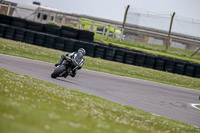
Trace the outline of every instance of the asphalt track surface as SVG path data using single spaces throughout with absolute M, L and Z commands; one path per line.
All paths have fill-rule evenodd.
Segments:
M 169 85 L 148 81 L 131 78 L 98 72 L 83 69 L 79 71 L 76 77 L 74 78 L 69 77 L 65 78 L 52 79 L 50 76 L 54 69 L 54 64 L 37 61 L 11 56 L 4 55 L 0 54 L 0 68 L 4 68 L 11 71 L 21 74 L 26 75 L 62 86 L 72 89 L 74 89 L 90 94 L 96 95 L 112 101 L 123 105 L 127 105 L 144 110 L 153 114 L 163 116 L 169 118 L 175 119 L 181 121 L 200 127 L 200 111 L 192 106 L 192 104 L 200 104 L 199 95 L 200 97 L 200 91 Z

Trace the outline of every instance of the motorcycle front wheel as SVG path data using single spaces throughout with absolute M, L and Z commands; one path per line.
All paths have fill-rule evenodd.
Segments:
M 57 67 L 51 75 L 52 78 L 56 78 L 60 76 L 60 74 L 61 74 L 66 70 L 66 66 L 62 65 L 58 67 Z

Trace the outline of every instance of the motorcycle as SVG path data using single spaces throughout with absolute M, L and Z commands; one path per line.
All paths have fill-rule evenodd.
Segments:
M 61 65 L 56 66 L 53 73 L 51 75 L 52 78 L 63 77 L 65 78 L 70 75 L 71 76 L 72 75 L 72 71 L 76 70 L 79 66 L 77 65 L 75 68 L 73 65 L 74 59 L 66 59 L 68 60 L 64 60 Z

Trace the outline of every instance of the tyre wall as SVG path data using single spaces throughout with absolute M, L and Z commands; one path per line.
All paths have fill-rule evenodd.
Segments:
M 200 78 L 200 64 L 197 64 L 180 60 L 173 59 L 160 56 L 156 56 L 136 51 L 132 51 L 128 50 L 118 47 L 110 45 L 106 45 L 98 43 L 93 42 L 94 37 L 94 33 L 89 32 L 87 31 L 79 30 L 67 27 L 63 27 L 59 28 L 55 26 L 28 21 L 22 19 L 9 17 L 11 16 L 0 15 L 0 37 L 17 41 L 25 42 L 31 44 L 64 51 L 69 52 L 77 51 L 80 48 L 86 48 L 86 55 L 92 57 L 96 57 L 101 58 L 107 60 L 133 65 L 164 71 L 192 77 Z

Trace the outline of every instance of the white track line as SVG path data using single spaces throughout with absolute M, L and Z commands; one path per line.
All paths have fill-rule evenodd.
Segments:
M 197 107 L 197 105 L 200 105 L 200 104 L 191 104 L 192 107 L 196 109 L 200 110 L 200 108 Z
M 151 114 L 155 116 L 161 116 L 153 113 L 152 113 Z

